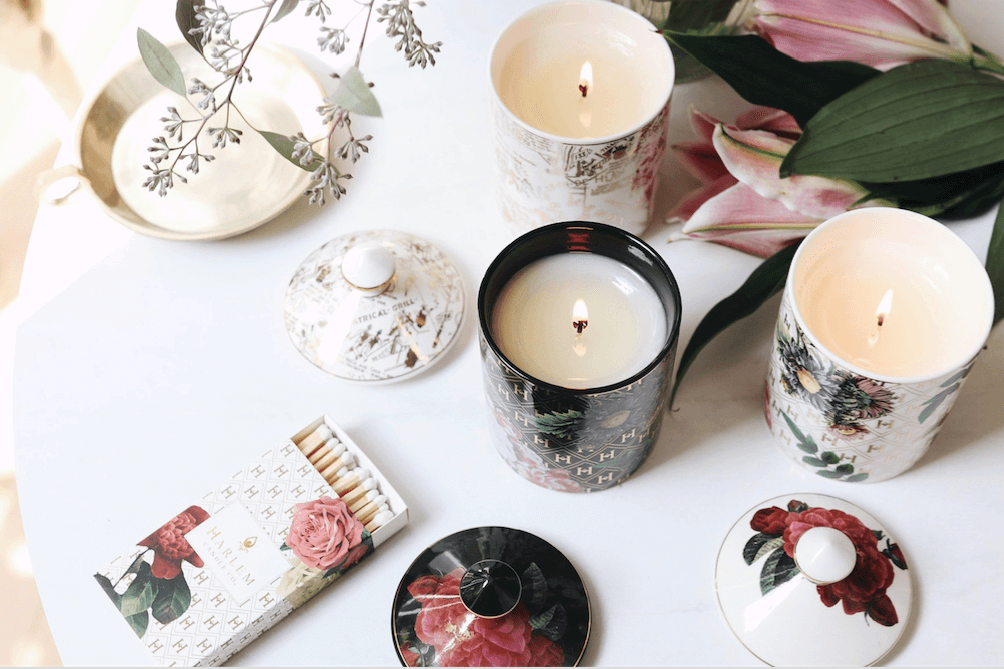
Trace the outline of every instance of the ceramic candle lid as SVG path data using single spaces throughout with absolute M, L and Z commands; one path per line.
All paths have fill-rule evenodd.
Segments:
M 577 666 L 587 645 L 590 629 L 590 608 L 585 587 L 571 563 L 555 547 L 528 532 L 500 527 L 479 527 L 452 534 L 425 550 L 409 568 L 399 586 L 392 611 L 392 633 L 400 661 L 406 666 Z
M 912 584 L 906 561 L 896 541 L 876 519 L 857 506 L 843 500 L 820 494 L 793 494 L 768 500 L 750 510 L 733 526 L 722 545 L 716 565 L 716 587 L 720 608 L 734 634 L 756 657 L 771 665 L 870 665 L 880 660 L 898 641 L 912 612 Z
M 340 378 L 373 383 L 393 381 L 415 375 L 437 361 L 456 339 L 464 318 L 465 296 L 463 282 L 456 266 L 440 249 L 425 240 L 400 232 L 387 230 L 352 233 L 332 240 L 306 257 L 289 283 L 284 305 L 286 329 L 296 348 L 314 365 Z

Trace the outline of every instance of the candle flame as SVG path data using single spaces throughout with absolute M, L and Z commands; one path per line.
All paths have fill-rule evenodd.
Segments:
M 588 310 L 583 299 L 577 299 L 573 306 L 572 314 L 573 320 L 573 327 L 576 329 L 578 334 L 581 334 L 588 324 Z
M 593 85 L 593 73 L 591 63 L 587 60 L 583 65 L 580 72 L 580 77 L 578 87 L 584 99 Z
M 888 316 L 891 310 L 893 295 L 893 289 L 888 289 L 876 310 L 876 317 L 878 326 L 882 326 L 886 317 Z

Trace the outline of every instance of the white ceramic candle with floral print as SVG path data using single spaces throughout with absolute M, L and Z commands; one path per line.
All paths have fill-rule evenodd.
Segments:
M 516 235 L 554 221 L 575 220 L 606 223 L 640 234 L 648 224 L 658 179 L 658 169 L 665 151 L 670 97 L 675 75 L 673 57 L 666 41 L 648 20 L 621 6 L 600 0 L 573 0 L 542 5 L 526 13 L 503 31 L 494 45 L 489 63 L 499 194 L 503 216 Z
M 784 293 L 765 386 L 765 417 L 785 454 L 825 478 L 850 482 L 886 480 L 906 471 L 922 456 L 941 426 L 992 326 L 995 302 L 988 275 L 973 251 L 945 226 L 920 214 L 893 208 L 869 208 L 840 214 L 819 226 L 806 238 L 792 260 Z

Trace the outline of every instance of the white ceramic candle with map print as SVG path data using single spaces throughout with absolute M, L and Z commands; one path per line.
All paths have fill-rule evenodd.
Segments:
M 922 456 L 938 431 L 989 334 L 994 314 L 994 296 L 987 272 L 967 244 L 939 222 L 913 212 L 891 208 L 868 208 L 840 214 L 821 225 L 805 239 L 792 261 L 784 293 L 765 388 L 765 416 L 784 453 L 826 478 L 851 482 L 885 480 L 906 471 Z
M 658 169 L 665 151 L 669 107 L 675 72 L 670 46 L 649 21 L 622 6 L 600 0 L 577 0 L 543 5 L 521 16 L 501 33 L 492 50 L 489 64 L 499 195 L 503 216 L 516 235 L 554 221 L 577 220 L 607 223 L 640 234 L 647 226 L 658 181 Z

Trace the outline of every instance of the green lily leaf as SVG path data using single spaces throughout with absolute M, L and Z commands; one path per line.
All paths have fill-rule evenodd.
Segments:
M 967 218 L 983 213 L 999 201 L 1004 192 L 996 193 L 1004 184 L 1004 162 L 998 162 L 961 172 L 927 179 L 886 183 L 868 182 L 860 184 L 870 192 L 868 199 L 884 199 L 896 201 L 898 206 L 931 216 Z
M 899 67 L 870 80 L 821 109 L 805 127 L 803 135 L 788 153 L 780 168 L 780 175 L 809 174 L 869 182 L 889 182 L 928 179 L 972 169 L 998 162 L 1004 154 L 1004 81 L 977 71 L 966 65 L 944 60 L 925 60 Z
M 143 61 L 148 70 L 155 79 L 167 88 L 184 97 L 186 93 L 183 74 L 175 58 L 165 46 L 149 33 L 141 28 L 137 28 L 137 35 L 138 46 Z
M 881 74 L 878 70 L 857 63 L 838 61 L 805 63 L 798 61 L 780 52 L 763 39 L 754 35 L 734 36 L 726 35 L 708 36 L 694 35 L 664 30 L 663 34 L 669 42 L 688 52 L 703 65 L 725 80 L 735 91 L 750 103 L 782 109 L 793 115 L 802 128 L 823 107 L 867 81 Z
M 382 116 L 381 109 L 374 95 L 358 69 L 354 66 L 339 77 L 340 83 L 330 99 L 335 104 L 349 111 L 368 116 Z
M 190 34 L 190 30 L 198 25 L 195 14 L 195 4 L 204 5 L 206 0 L 177 0 L 175 16 L 177 25 L 185 40 L 197 51 L 202 55 L 204 52 L 200 37 L 195 35 Z
M 1003 201 L 996 217 L 987 256 L 986 267 L 992 284 L 995 297 L 995 304 L 994 323 L 999 322 L 1004 316 L 1004 203 Z
M 740 288 L 714 306 L 698 325 L 682 355 L 670 401 L 671 406 L 683 378 L 696 357 L 707 344 L 730 325 L 743 318 L 752 314 L 765 302 L 783 288 L 789 267 L 798 245 L 793 244 L 776 253 L 757 267 Z
M 710 23 L 721 22 L 726 19 L 736 0 L 672 0 L 668 18 L 664 27 L 676 31 L 682 31 L 702 28 Z

